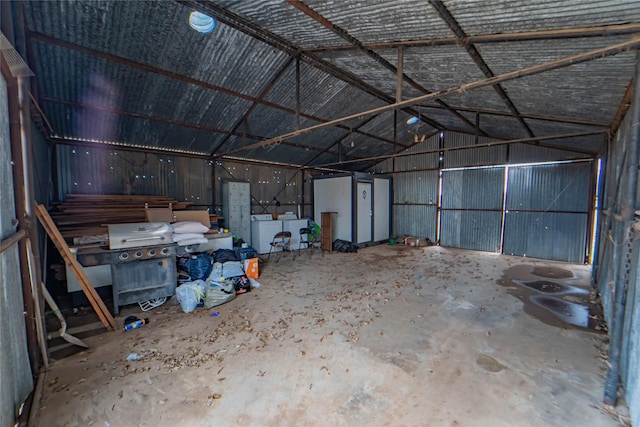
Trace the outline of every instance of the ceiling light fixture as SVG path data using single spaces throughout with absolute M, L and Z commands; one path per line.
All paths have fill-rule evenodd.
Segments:
M 418 122 L 419 121 L 419 117 L 417 116 L 412 116 L 405 122 L 409 125 L 412 125 Z
M 189 25 L 195 30 L 199 32 L 207 34 L 213 31 L 216 25 L 214 18 L 200 12 L 194 11 L 189 14 Z

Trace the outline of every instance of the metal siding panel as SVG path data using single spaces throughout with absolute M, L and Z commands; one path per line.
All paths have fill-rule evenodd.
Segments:
M 612 120 L 623 97 L 633 71 L 635 53 L 629 52 L 574 65 L 501 83 L 505 90 L 516 103 L 518 110 L 524 114 L 537 114 L 608 122 Z M 480 47 L 484 58 L 496 74 L 515 70 L 569 56 L 626 41 L 628 37 L 594 38 L 493 44 Z M 511 52 L 507 57 L 504 51 Z
M 439 161 L 439 155 L 437 151 L 433 153 L 423 154 L 419 154 L 408 156 L 397 157 L 395 160 L 395 167 L 394 171 L 406 171 L 417 170 L 434 169 L 438 167 Z M 415 144 L 401 153 L 412 153 L 430 150 L 437 150 L 439 147 L 439 135 L 433 135 L 422 143 Z
M 256 214 L 293 212 L 298 214 L 298 206 L 300 206 L 300 214 L 304 217 L 302 210 L 302 193 L 303 189 L 302 174 L 298 169 L 284 167 L 250 164 L 228 161 L 217 161 L 215 165 L 215 176 L 216 212 L 222 212 L 222 183 L 229 180 L 251 182 L 251 213 Z M 310 204 L 309 183 L 305 191 L 306 204 Z M 277 207 L 275 197 L 281 205 Z
M 443 166 L 446 168 L 476 166 L 493 165 L 506 163 L 507 156 L 506 146 L 500 146 L 454 150 L 444 152 Z M 475 136 L 453 132 L 445 132 L 444 141 L 444 147 L 447 148 L 471 146 L 475 144 Z M 478 141 L 479 144 L 495 141 L 494 139 L 479 136 Z
M 640 326 L 640 295 L 638 291 L 639 283 L 640 240 L 634 240 L 630 257 L 631 263 L 625 318 L 623 328 L 623 347 L 621 355 L 621 380 L 625 394 L 625 399 L 630 408 L 632 424 L 640 424 L 640 385 L 638 381 L 639 369 L 637 354 L 640 350 L 638 330 Z M 594 279 L 597 285 L 605 320 L 608 325 L 612 325 L 614 305 L 613 290 L 615 265 L 612 254 L 615 243 L 607 236 L 616 235 L 620 222 L 612 223 L 610 215 L 601 215 L 602 220 L 599 225 L 599 249 L 597 263 L 594 264 Z M 625 155 L 624 148 L 624 141 L 632 138 L 632 117 L 627 115 L 609 147 L 605 169 L 604 188 L 602 198 L 602 209 L 616 212 L 619 188 L 619 177 L 623 169 Z M 636 209 L 640 209 L 640 198 L 636 198 Z M 608 229 L 612 226 L 611 233 Z
M 438 171 L 418 171 L 416 172 L 406 172 L 393 174 L 393 203 L 399 205 L 424 204 L 437 205 L 438 197 Z
M 387 1 L 366 1 L 350 2 L 314 0 L 305 3 L 336 25 L 348 30 L 350 34 L 363 43 L 371 43 L 389 40 L 412 40 L 436 37 L 447 37 L 451 34 L 449 29 L 436 13 L 426 0 L 419 0 L 391 2 Z
M 469 35 L 548 30 L 562 28 L 575 28 L 599 25 L 607 25 L 620 24 L 640 20 L 640 11 L 637 6 L 637 0 L 601 0 L 585 2 L 574 0 L 560 2 L 553 0 L 521 1 L 502 0 L 492 2 L 490 8 L 486 2 L 471 2 L 464 0 L 454 0 L 446 3 L 449 10 Z
M 286 2 L 236 0 L 225 0 L 216 2 L 236 13 L 248 17 L 264 28 L 289 40 L 303 48 L 309 48 L 319 45 L 328 45 L 337 46 L 349 44 L 346 41 L 303 13 L 291 7 Z
M 509 163 L 517 164 L 520 163 L 542 162 L 546 162 L 581 159 L 580 158 L 588 159 L 594 157 L 587 154 L 582 154 L 565 150 L 561 150 L 529 144 L 511 144 L 509 148 Z
M 454 247 L 481 251 L 496 252 L 500 251 L 500 230 L 502 218 L 501 212 L 481 211 L 472 211 L 448 210 L 441 213 L 441 228 L 440 245 L 447 247 Z
M 400 205 L 393 205 L 392 235 L 399 237 L 403 235 L 409 235 L 419 237 L 428 238 L 435 242 L 436 234 L 436 218 L 437 210 L 436 206 Z
M 441 226 L 440 244 L 445 246 L 493 252 L 498 252 L 500 248 L 500 239 L 502 215 L 501 211 L 504 183 L 504 168 L 482 168 L 462 170 L 443 171 Z M 490 209 L 499 211 L 482 211 L 477 209 Z
M 587 221 L 587 214 L 544 212 L 534 212 L 508 211 L 505 218 L 504 245 L 503 252 L 507 254 L 569 262 L 574 263 L 583 263 L 585 259 L 585 245 Z
M 570 211 L 575 212 L 587 212 L 589 207 L 590 179 L 591 162 L 582 162 L 578 163 L 572 163 L 545 165 L 521 166 L 509 168 L 507 202 L 506 206 L 508 210 Z
M 76 194 L 133 194 L 166 195 L 181 201 L 190 201 L 197 205 L 212 206 L 212 168 L 208 160 L 188 157 L 98 148 L 90 148 L 58 144 L 57 149 L 59 185 L 61 198 L 67 193 Z
M 502 204 L 504 188 L 504 167 L 497 167 L 495 168 L 488 168 L 457 170 L 444 170 L 442 174 L 443 183 L 442 196 L 442 205 L 443 209 L 483 209 L 502 210 Z
M 16 244 L 0 254 L 0 393 L 0 426 L 14 426 L 16 410 L 33 388 L 26 338 L 25 318 L 23 314 L 23 304 L 21 274 L 18 255 L 18 245 Z M 14 234 L 16 229 L 12 222 L 16 218 L 11 158 L 7 85 L 4 78 L 0 76 L 0 195 L 2 199 L 0 206 L 0 240 L 7 238 Z

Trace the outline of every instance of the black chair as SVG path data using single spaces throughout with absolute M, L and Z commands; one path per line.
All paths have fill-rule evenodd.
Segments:
M 300 255 L 300 251 L 303 245 L 304 245 L 306 249 L 320 248 L 320 241 L 319 236 L 312 231 L 310 227 L 304 227 L 299 230 L 300 236 L 298 251 L 298 255 Z M 308 251 L 310 256 L 312 255 L 312 251 Z
M 290 231 L 282 231 L 275 234 L 271 243 L 270 244 L 270 250 L 268 255 L 267 260 L 269 259 L 272 252 L 280 252 L 278 251 L 287 252 L 291 252 L 291 236 L 292 236 Z M 279 261 L 279 257 L 276 260 L 277 263 Z

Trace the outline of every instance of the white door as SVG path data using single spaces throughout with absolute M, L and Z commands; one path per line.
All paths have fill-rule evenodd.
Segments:
M 357 236 L 356 243 L 361 243 L 370 242 L 372 239 L 372 187 L 371 183 L 357 182 L 357 216 L 356 220 L 357 224 Z

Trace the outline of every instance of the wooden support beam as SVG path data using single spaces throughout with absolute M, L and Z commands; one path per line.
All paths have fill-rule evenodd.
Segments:
M 0 253 L 3 253 L 15 244 L 22 240 L 22 239 L 26 237 L 27 234 L 24 229 L 21 229 L 9 237 L 1 241 L 0 242 Z

